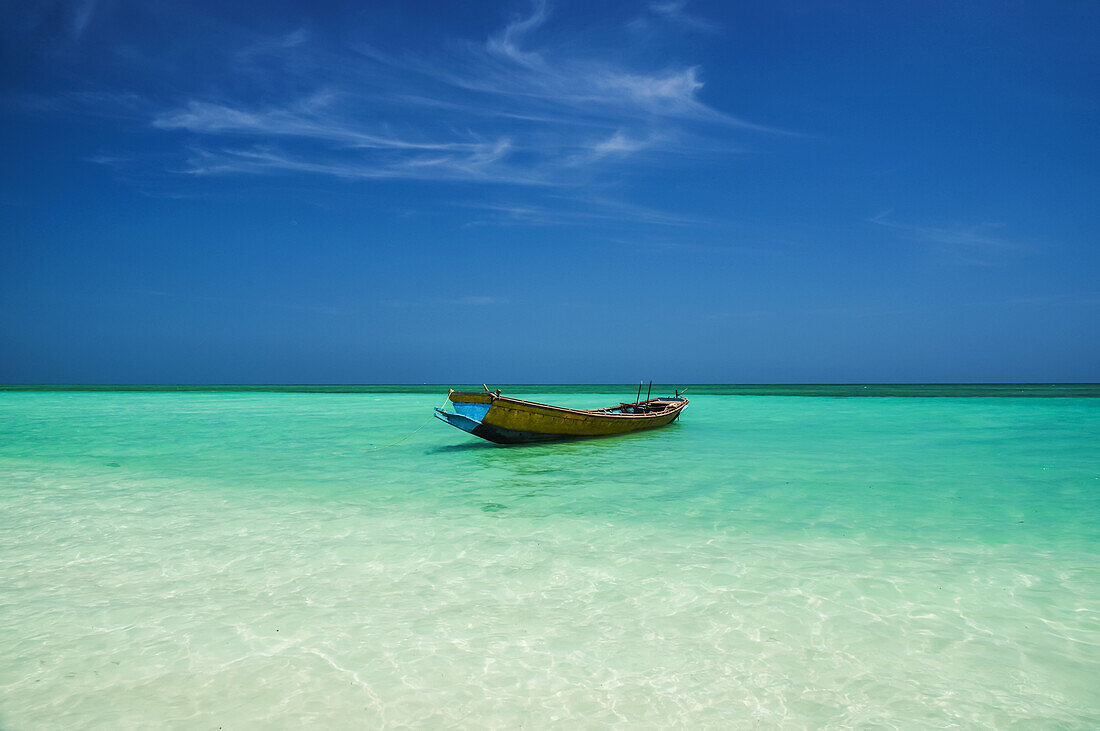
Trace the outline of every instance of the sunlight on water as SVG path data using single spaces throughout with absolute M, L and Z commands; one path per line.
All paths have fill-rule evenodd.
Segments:
M 604 440 L 501 449 L 434 422 L 394 448 L 371 453 L 422 426 L 444 394 L 0 393 L 0 726 L 4 729 L 149 726 L 517 726 L 634 724 L 648 727 L 815 726 L 1096 726 L 1100 717 L 1100 404 L 1096 399 L 857 399 L 700 395 L 678 424 L 662 430 Z M 622 396 L 559 394 L 547 397 L 565 405 L 602 406 Z

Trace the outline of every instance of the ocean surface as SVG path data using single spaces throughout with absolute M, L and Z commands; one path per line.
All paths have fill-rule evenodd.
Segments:
M 685 415 L 669 428 L 609 439 L 514 447 L 494 446 L 429 418 L 447 388 L 393 386 L 190 390 L 0 390 L 0 729 L 90 728 L 595 727 L 678 728 L 1098 728 L 1100 723 L 1100 400 L 1098 386 L 690 387 Z M 571 406 L 595 407 L 633 399 L 635 386 L 526 387 L 503 391 Z

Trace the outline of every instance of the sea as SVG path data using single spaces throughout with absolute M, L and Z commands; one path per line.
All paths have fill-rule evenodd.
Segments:
M 517 446 L 492 445 L 431 418 L 447 396 L 447 386 L 197 387 L 7 387 L 0 390 L 0 729 L 100 728 L 899 728 L 1098 728 L 1100 716 L 1100 385 L 690 386 L 681 420 L 663 429 L 604 439 Z M 635 400 L 636 386 L 500 386 L 505 395 L 575 407 L 601 407 Z

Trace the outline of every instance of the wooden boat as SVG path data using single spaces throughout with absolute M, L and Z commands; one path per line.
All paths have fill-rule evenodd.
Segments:
M 600 409 L 579 410 L 532 402 L 501 396 L 499 390 L 491 393 L 486 385 L 484 392 L 457 392 L 451 389 L 448 399 L 454 411 L 436 408 L 436 417 L 460 429 L 495 443 L 509 444 L 616 435 L 664 426 L 676 420 L 689 401 L 679 396 L 648 399 Z

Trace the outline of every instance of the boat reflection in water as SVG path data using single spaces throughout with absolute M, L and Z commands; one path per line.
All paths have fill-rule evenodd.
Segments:
M 689 401 L 680 396 L 647 399 L 605 408 L 582 410 L 560 407 L 501 396 L 499 389 L 493 393 L 484 385 L 484 392 L 458 392 L 451 390 L 448 398 L 453 411 L 436 408 L 436 417 L 464 431 L 498 444 L 512 444 L 617 435 L 664 426 L 676 420 Z

